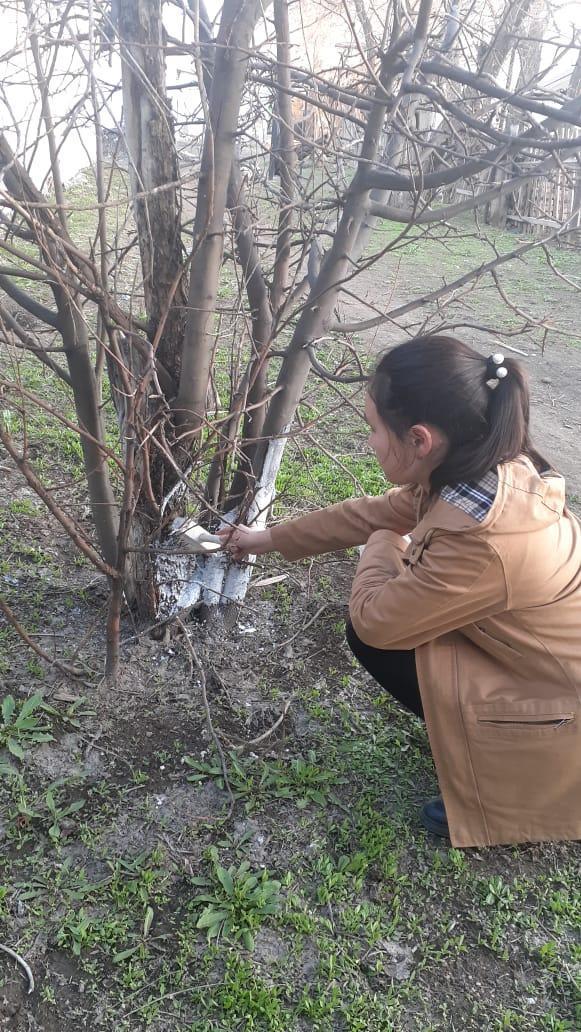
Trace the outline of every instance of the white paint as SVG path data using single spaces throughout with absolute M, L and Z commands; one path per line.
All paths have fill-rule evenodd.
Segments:
M 159 595 L 158 614 L 159 619 L 168 619 L 183 610 L 193 607 L 199 603 L 203 585 L 203 557 L 200 564 L 195 556 L 183 555 L 177 556 L 161 552 L 156 557 L 156 577 Z
M 256 557 L 251 555 L 243 565 L 231 562 L 226 552 L 219 552 L 209 555 L 186 555 L 174 556 L 167 552 L 161 551 L 157 560 L 157 568 L 159 588 L 159 619 L 167 619 L 186 609 L 201 603 L 209 607 L 230 603 L 242 604 L 246 596 Z M 249 510 L 248 522 L 258 529 L 264 529 L 275 495 L 275 484 L 287 441 L 288 426 L 282 436 L 269 443 L 262 474 L 259 479 L 255 498 Z M 231 511 L 224 516 L 222 526 L 231 526 L 237 521 L 237 511 Z M 179 533 L 183 525 L 181 518 L 177 518 Z

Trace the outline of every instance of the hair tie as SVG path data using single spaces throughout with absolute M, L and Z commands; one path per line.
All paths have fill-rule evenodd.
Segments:
M 487 382 L 492 381 L 498 381 L 507 377 L 509 372 L 504 364 L 505 358 L 502 353 L 494 353 L 487 359 L 486 376 Z

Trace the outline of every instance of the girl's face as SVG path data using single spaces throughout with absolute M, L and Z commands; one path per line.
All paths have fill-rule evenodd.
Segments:
M 381 467 L 389 481 L 396 485 L 420 485 L 429 491 L 431 473 L 443 461 L 448 449 L 448 442 L 444 434 L 435 427 L 419 424 L 411 427 L 402 440 L 382 421 L 372 398 L 367 394 L 365 405 L 365 417 L 370 427 L 369 443 L 374 452 Z

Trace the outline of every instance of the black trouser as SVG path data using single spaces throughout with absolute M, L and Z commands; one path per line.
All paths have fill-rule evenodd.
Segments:
M 357 635 L 350 621 L 346 625 L 346 635 L 347 641 L 354 655 L 375 680 L 406 708 L 423 719 L 424 715 L 418 684 L 414 650 L 382 650 L 364 644 Z

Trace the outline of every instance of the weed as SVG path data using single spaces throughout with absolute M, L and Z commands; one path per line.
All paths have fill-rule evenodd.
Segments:
M 207 995 L 205 1002 L 205 1008 L 219 1014 L 224 1020 L 224 1024 L 206 1026 L 196 1023 L 196 1032 L 211 1032 L 215 1029 L 225 1029 L 243 1028 L 249 1032 L 258 1029 L 266 1029 L 270 1032 L 289 1032 L 292 1020 L 281 999 L 281 994 L 277 986 L 265 983 L 248 962 L 233 954 L 227 958 L 226 967 L 222 981 L 212 987 L 212 993 Z
M 96 913 L 90 913 L 82 906 L 79 911 L 66 914 L 62 920 L 56 936 L 57 943 L 60 947 L 70 949 L 74 956 L 79 957 L 83 951 L 91 949 L 97 945 L 104 947 L 107 952 L 126 936 L 127 930 L 127 922 L 121 922 L 117 916 L 107 919 Z
M 71 817 L 79 812 L 85 804 L 85 799 L 79 799 L 67 804 L 61 796 L 66 785 L 66 779 L 59 779 L 50 785 L 46 791 L 33 800 L 22 777 L 18 775 L 15 779 L 17 786 L 17 800 L 14 813 L 16 817 L 19 828 L 26 829 L 34 822 L 38 822 L 48 835 L 50 840 L 55 844 L 59 842 L 65 829 L 69 829 Z
M 67 805 L 58 804 L 56 797 L 54 788 L 49 790 L 45 793 L 44 800 L 47 812 L 47 817 L 46 819 L 48 834 L 53 842 L 58 842 L 61 838 L 63 827 L 63 823 L 74 814 L 78 813 L 81 808 L 85 805 L 85 799 L 78 799 Z
M 2 702 L 1 711 L 0 734 L 0 746 L 7 748 L 10 753 L 20 760 L 24 759 L 26 748 L 53 740 L 53 735 L 46 719 L 47 713 L 51 711 L 44 703 L 41 694 L 36 694 L 26 699 L 19 707 L 11 694 L 6 696 Z
M 321 904 L 343 900 L 349 893 L 361 890 L 362 884 L 369 865 L 368 859 L 362 851 L 350 856 L 340 856 L 337 861 L 325 855 L 318 857 L 313 866 L 314 873 L 321 878 L 316 894 L 317 901 Z
M 233 751 L 228 754 L 228 779 L 234 798 L 238 799 L 251 796 L 255 789 L 255 783 L 252 762 L 241 759 Z M 187 781 L 195 783 L 210 780 L 214 781 L 221 790 L 225 788 L 224 776 L 221 762 L 217 756 L 209 761 L 198 760 L 185 755 L 181 761 L 193 772 L 187 775 Z
M 41 999 L 46 1003 L 52 1006 L 56 1006 L 56 995 L 55 991 L 53 987 L 47 984 L 42 986 L 41 995 Z
M 34 517 L 39 515 L 40 511 L 35 502 L 27 498 L 22 498 L 20 499 L 13 499 L 8 504 L 8 509 L 12 515 L 18 515 Z
M 330 797 L 330 787 L 342 783 L 343 779 L 337 777 L 336 773 L 320 768 L 315 752 L 310 750 L 306 759 L 301 756 L 292 758 L 289 763 L 279 763 L 273 767 L 266 767 L 259 784 L 277 798 L 284 799 L 293 799 L 300 810 L 311 803 L 324 807 Z
M 234 864 L 227 869 L 215 863 L 211 878 L 192 877 L 193 884 L 207 890 L 194 898 L 193 905 L 205 904 L 204 910 L 197 921 L 196 928 L 206 930 L 208 939 L 228 938 L 234 940 L 241 939 L 246 948 L 252 950 L 254 943 L 254 933 L 266 918 L 280 911 L 280 882 L 271 878 L 266 869 L 259 874 L 251 872 L 249 861 L 243 861 L 237 868 Z
M 483 884 L 484 902 L 487 906 L 492 906 L 499 910 L 509 909 L 513 903 L 515 898 L 514 894 L 510 887 L 504 882 L 500 876 L 494 876 Z

